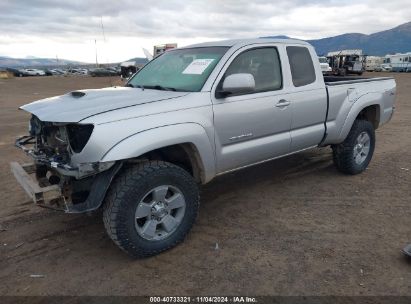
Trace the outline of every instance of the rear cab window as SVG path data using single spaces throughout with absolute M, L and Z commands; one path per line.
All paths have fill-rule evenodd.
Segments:
M 316 81 L 316 75 L 313 62 L 312 57 L 307 47 L 293 46 L 287 46 L 286 48 L 291 70 L 292 80 L 295 87 L 299 87 L 308 85 Z

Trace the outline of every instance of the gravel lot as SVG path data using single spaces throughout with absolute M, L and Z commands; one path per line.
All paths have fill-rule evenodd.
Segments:
M 203 187 L 200 215 L 196 224 L 185 242 L 174 249 L 152 258 L 141 260 L 132 260 L 117 248 L 106 235 L 100 213 L 89 215 L 68 215 L 34 206 L 13 178 L 9 168 L 9 162 L 27 160 L 23 153 L 13 147 L 14 137 L 26 133 L 29 115 L 16 109 L 21 105 L 31 101 L 81 88 L 98 88 L 110 85 L 110 78 L 68 77 L 37 77 L 0 80 L 0 191 L 2 195 L 0 216 L 0 295 L 262 295 L 411 295 L 411 264 L 401 255 L 401 248 L 411 240 L 411 74 L 389 74 L 395 76 L 398 86 L 397 109 L 392 122 L 377 131 L 377 145 L 373 160 L 365 173 L 355 176 L 346 176 L 337 172 L 332 163 L 330 149 L 326 148 L 303 153 L 226 175 Z M 112 78 L 111 83 L 122 84 L 119 80 Z

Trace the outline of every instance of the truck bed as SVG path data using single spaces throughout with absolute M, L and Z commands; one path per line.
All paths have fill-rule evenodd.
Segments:
M 324 141 L 325 144 L 335 144 L 341 142 L 346 137 L 353 122 L 361 109 L 368 105 L 378 105 L 378 118 L 375 127 L 376 128 L 385 123 L 390 119 L 394 108 L 394 101 L 396 84 L 394 78 L 390 77 L 379 77 L 375 78 L 359 77 L 343 77 L 325 76 L 324 79 L 326 86 L 328 101 L 328 108 L 326 120 L 326 137 Z
M 353 76 L 349 77 L 329 76 L 324 76 L 324 81 L 327 86 L 331 86 L 347 84 L 351 84 L 365 82 L 369 82 L 385 80 L 394 79 L 391 77 L 367 77 Z

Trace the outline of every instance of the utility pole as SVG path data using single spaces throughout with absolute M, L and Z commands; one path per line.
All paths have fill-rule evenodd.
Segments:
M 98 63 L 97 50 L 97 43 L 95 38 L 95 47 L 96 61 L 96 67 L 98 67 Z

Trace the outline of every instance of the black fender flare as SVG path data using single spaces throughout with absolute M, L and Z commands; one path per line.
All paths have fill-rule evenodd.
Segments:
M 90 192 L 86 200 L 82 203 L 68 206 L 66 213 L 84 213 L 94 211 L 98 209 L 102 204 L 108 189 L 111 183 L 115 176 L 119 171 L 122 167 L 123 163 L 124 162 L 118 161 L 109 169 L 98 174 L 95 178 L 91 186 Z

